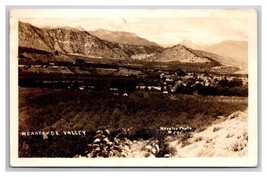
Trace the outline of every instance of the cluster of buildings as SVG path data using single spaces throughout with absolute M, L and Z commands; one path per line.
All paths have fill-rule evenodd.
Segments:
M 248 77 L 231 76 L 219 75 L 215 74 L 197 73 L 187 73 L 189 74 L 183 76 L 179 76 L 175 73 L 173 74 L 165 73 L 161 73 L 160 75 L 159 82 L 154 85 L 141 84 L 136 86 L 136 91 L 157 91 L 165 93 L 174 93 L 180 87 L 194 87 L 198 85 L 209 87 L 217 87 L 220 83 L 220 81 L 225 81 L 229 82 L 234 81 L 242 82 L 242 85 L 245 86 L 248 84 Z

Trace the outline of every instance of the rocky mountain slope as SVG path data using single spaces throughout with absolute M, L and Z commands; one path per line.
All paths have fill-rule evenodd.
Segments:
M 153 56 L 149 58 L 150 60 L 157 61 L 167 62 L 178 61 L 182 63 L 209 63 L 213 62 L 217 64 L 215 65 L 220 65 L 219 61 L 221 60 L 219 56 L 215 55 L 212 55 L 208 53 L 207 52 L 194 50 L 180 44 L 179 44 L 172 47 L 166 48 L 163 52 Z
M 19 22 L 19 47 L 24 47 L 37 49 L 52 52 L 57 51 L 61 53 L 70 54 L 80 55 L 88 57 L 97 58 L 125 59 L 130 59 L 132 55 L 143 54 L 151 54 L 161 52 L 163 48 L 156 46 L 149 46 L 139 45 L 141 46 L 127 44 L 123 44 L 105 41 L 81 29 L 71 28 L 66 27 L 60 28 L 39 28 L 27 23 Z

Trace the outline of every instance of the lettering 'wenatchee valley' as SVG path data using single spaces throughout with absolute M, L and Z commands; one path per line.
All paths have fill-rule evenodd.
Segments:
M 62 132 L 58 131 L 26 131 L 20 132 L 20 135 L 23 136 L 33 136 L 48 135 L 52 136 L 65 135 L 75 135 L 77 136 L 86 135 L 86 131 L 84 130 L 63 130 Z

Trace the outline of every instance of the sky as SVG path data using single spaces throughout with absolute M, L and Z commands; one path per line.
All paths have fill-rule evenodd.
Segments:
M 139 36 L 155 42 L 161 45 L 174 45 L 179 43 L 183 40 L 189 40 L 198 44 L 211 44 L 220 42 L 224 40 L 248 41 L 249 25 L 248 24 L 249 17 L 255 13 L 255 11 L 248 9 L 136 9 L 131 9 L 127 10 L 123 9 L 93 9 L 91 10 L 58 11 L 54 10 L 48 12 L 42 11 L 33 11 L 32 15 L 37 14 L 34 16 L 28 15 L 24 13 L 24 17 L 19 19 L 20 21 L 27 22 L 39 27 L 62 27 L 66 26 L 73 27 L 81 27 L 86 30 L 90 31 L 98 29 L 105 29 L 113 31 L 125 31 L 134 33 Z

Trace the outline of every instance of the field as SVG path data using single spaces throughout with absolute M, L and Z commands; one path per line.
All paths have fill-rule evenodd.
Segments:
M 110 92 L 92 92 L 81 90 L 62 89 L 30 88 L 25 88 L 19 87 L 19 132 L 36 131 L 56 131 L 60 132 L 81 130 L 86 131 L 86 135 L 76 136 L 71 135 L 67 136 L 62 134 L 45 139 L 41 136 L 19 136 L 19 153 L 20 157 L 73 157 L 78 154 L 82 154 L 86 151 L 88 143 L 92 143 L 96 131 L 107 126 L 112 135 L 122 129 L 130 129 L 126 137 L 131 141 L 147 140 L 156 139 L 163 142 L 167 136 L 167 132 L 159 130 L 162 127 L 189 127 L 191 132 L 198 133 L 203 131 L 210 126 L 225 121 L 228 116 L 237 111 L 245 111 L 248 105 L 246 97 L 209 96 L 193 95 L 171 94 L 140 92 L 132 92 L 127 96 L 117 95 Z M 166 149 L 164 142 L 159 148 Z M 179 138 L 185 138 L 185 134 Z

